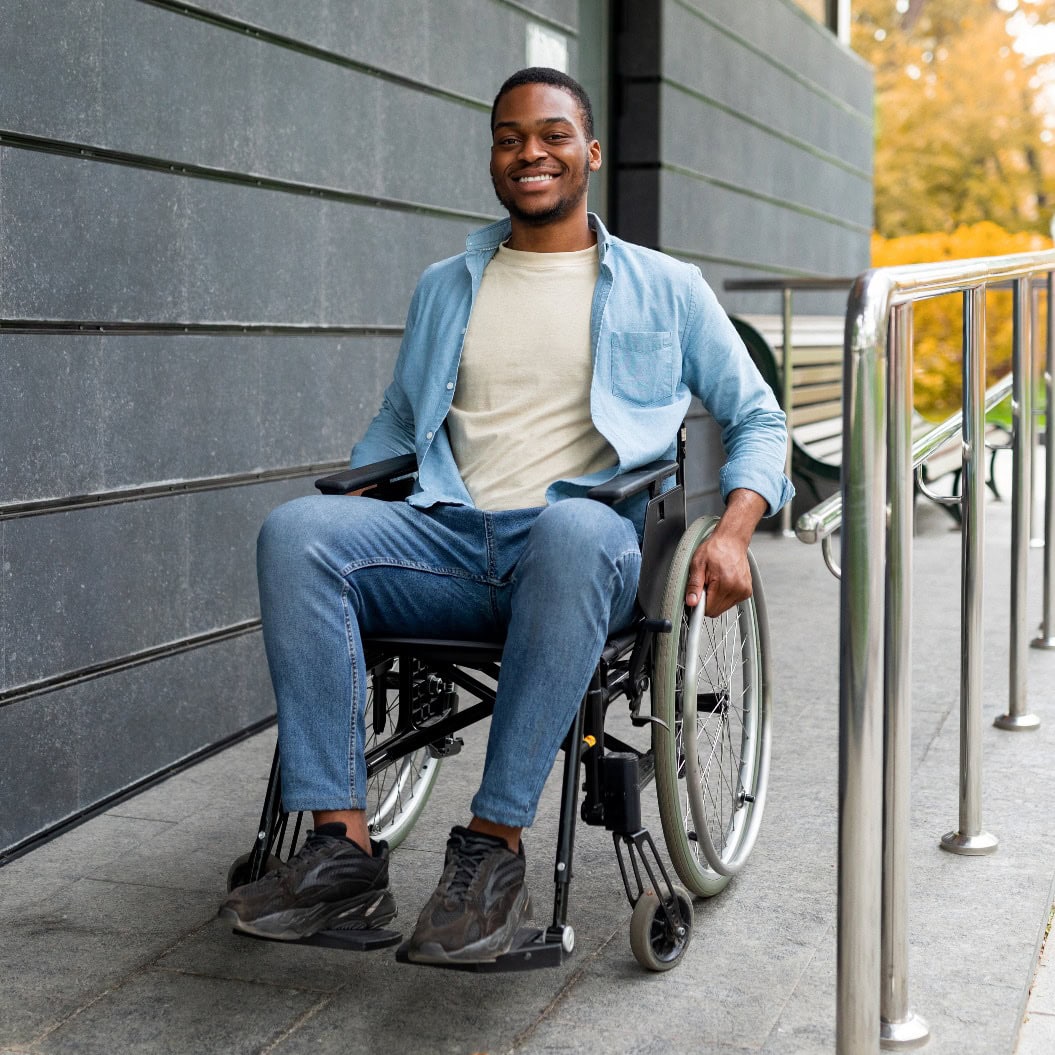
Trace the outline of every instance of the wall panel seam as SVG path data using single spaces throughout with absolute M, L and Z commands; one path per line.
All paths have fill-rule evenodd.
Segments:
M 181 0 L 138 0 L 141 3 L 208 23 L 222 29 L 251 37 L 276 46 L 308 55 L 317 59 L 373 76 L 379 79 L 451 101 L 478 110 L 490 112 L 490 102 L 385 69 L 297 39 L 237 18 L 220 14 Z
M 181 321 L 159 322 L 144 320 L 99 320 L 29 319 L 11 316 L 0 318 L 0 333 L 18 334 L 151 336 L 243 335 L 285 337 L 402 337 L 404 326 L 385 324 L 333 325 L 250 323 L 189 322 Z
M 0 847 L 0 868 L 84 822 L 89 820 L 178 773 L 274 725 L 277 717 L 273 714 L 267 718 L 255 721 L 174 761 L 135 780 L 46 826 L 6 847 Z
M 874 174 L 869 170 L 863 169 L 824 149 L 799 137 L 773 127 L 745 112 L 728 105 L 684 83 L 665 76 L 660 82 L 742 122 L 838 168 L 871 186 Z M 871 148 L 872 141 L 869 136 L 866 144 Z
M 763 192 L 754 190 L 721 178 L 712 176 L 687 167 L 668 162 L 623 165 L 621 169 L 630 171 L 657 170 L 682 176 L 755 200 L 767 203 L 795 213 L 817 219 L 829 224 L 865 234 L 871 234 L 872 229 L 870 225 L 861 224 L 789 199 L 785 199 Z
M 5 521 L 52 514 L 72 512 L 128 503 L 293 480 L 316 475 L 323 475 L 345 469 L 348 463 L 347 459 L 240 473 L 235 473 L 151 483 L 78 495 L 5 503 L 0 503 L 0 525 Z
M 197 649 L 224 642 L 259 631 L 262 623 L 258 618 L 238 622 L 228 626 L 174 640 L 99 663 L 28 682 L 0 692 L 0 709 L 34 697 L 83 683 Z
M 767 52 L 762 48 L 696 7 L 687 0 L 673 0 L 677 5 L 739 45 L 757 55 L 770 65 L 779 70 L 789 78 L 815 94 L 827 100 L 858 122 L 866 125 L 871 129 L 873 119 L 871 114 L 867 114 L 857 109 L 819 83 L 801 73 L 791 66 Z
M 119 151 L 108 148 L 53 139 L 0 129 L 0 155 L 4 149 L 17 149 L 55 154 L 79 160 L 119 165 L 176 176 L 226 183 L 324 200 L 446 219 L 494 222 L 495 215 L 399 199 L 267 176 L 242 173 L 210 166 Z
M 578 29 L 553 17 L 535 11 L 525 4 L 517 2 L 517 0 L 493 0 L 497 5 L 506 7 L 526 16 L 532 20 L 545 24 L 577 39 L 579 35 Z
M 855 61 L 859 67 L 869 73 L 872 73 L 872 66 L 860 55 L 851 48 L 844 45 L 827 25 L 818 20 L 801 6 L 796 0 L 777 0 L 795 16 L 811 27 L 813 31 L 819 34 L 828 42 L 837 46 L 844 56 Z
M 658 250 L 674 257 L 682 257 L 705 262 L 738 267 L 761 272 L 768 275 L 796 277 L 821 277 L 841 278 L 845 276 L 832 276 L 820 274 L 816 272 L 768 263 L 705 253 L 669 245 L 660 245 Z M 847 288 L 849 289 L 851 278 L 847 278 Z

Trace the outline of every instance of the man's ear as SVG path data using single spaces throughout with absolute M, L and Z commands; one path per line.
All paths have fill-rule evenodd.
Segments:
M 598 171 L 602 166 L 602 156 L 600 143 L 595 139 L 591 141 L 588 149 L 589 155 L 589 169 L 593 172 Z

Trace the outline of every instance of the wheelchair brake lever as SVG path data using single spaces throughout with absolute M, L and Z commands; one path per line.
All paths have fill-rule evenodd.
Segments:
M 640 705 L 636 708 L 632 709 L 630 717 L 632 725 L 639 727 L 647 725 L 651 723 L 657 724 L 669 732 L 669 725 L 663 720 L 654 715 L 641 715 L 640 710 Z

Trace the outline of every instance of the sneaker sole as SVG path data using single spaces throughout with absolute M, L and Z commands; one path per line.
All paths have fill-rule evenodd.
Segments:
M 297 941 L 319 932 L 339 926 L 348 929 L 377 929 L 383 927 L 397 915 L 394 899 L 388 890 L 370 891 L 345 901 L 296 908 L 250 920 L 242 920 L 233 908 L 222 906 L 217 915 L 239 932 L 278 941 Z
M 509 951 L 523 919 L 531 913 L 531 900 L 525 885 L 521 890 L 511 909 L 504 927 L 492 934 L 460 949 L 447 950 L 436 942 L 425 941 L 415 946 L 413 936 L 407 951 L 407 959 L 416 964 L 456 964 L 491 963 Z

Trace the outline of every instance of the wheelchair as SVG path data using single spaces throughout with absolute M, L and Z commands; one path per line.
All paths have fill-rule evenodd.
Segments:
M 704 616 L 704 603 L 688 610 L 684 598 L 693 552 L 714 529 L 718 518 L 704 517 L 687 526 L 684 483 L 685 427 L 681 426 L 675 460 L 658 462 L 591 489 L 587 497 L 615 506 L 635 497 L 647 501 L 637 610 L 633 624 L 609 636 L 575 720 L 565 740 L 551 922 L 546 928 L 522 927 L 509 952 L 490 963 L 457 966 L 476 971 L 507 971 L 559 966 L 573 953 L 575 938 L 568 913 L 576 821 L 605 828 L 612 834 L 618 868 L 631 907 L 630 948 L 646 970 L 667 971 L 682 959 L 693 933 L 693 896 L 715 896 L 744 865 L 756 840 L 765 804 L 770 752 L 771 691 L 767 620 L 762 586 L 753 556 L 749 555 L 754 595 L 715 619 Z M 478 642 L 371 636 L 363 638 L 369 681 L 367 713 L 368 816 L 371 836 L 398 847 L 423 811 L 445 762 L 463 746 L 457 733 L 491 714 L 502 645 Z M 280 759 L 276 751 L 254 846 L 230 865 L 229 890 L 280 866 L 297 848 L 304 817 L 291 818 L 281 805 Z M 371 486 L 371 496 L 395 501 L 409 494 L 417 467 L 413 454 L 316 480 L 322 493 L 340 495 Z M 303 939 L 301 943 L 361 951 L 399 945 L 402 936 L 389 930 L 332 929 Z M 641 815 L 641 791 L 654 781 L 666 850 L 681 885 L 673 882 Z M 631 725 L 651 728 L 647 749 L 631 746 L 604 728 L 610 707 L 620 699 L 627 701 Z M 396 958 L 408 963 L 402 944 Z

